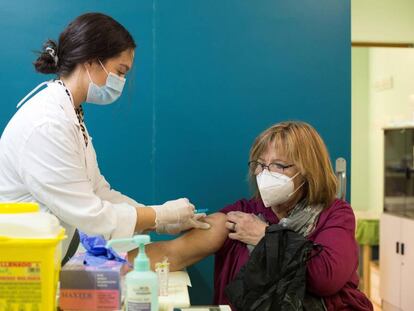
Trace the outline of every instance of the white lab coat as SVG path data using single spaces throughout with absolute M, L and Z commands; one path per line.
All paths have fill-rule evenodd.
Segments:
M 111 189 L 109 184 L 101 174 L 97 162 L 91 136 L 86 147 L 72 101 L 67 94 L 64 86 L 52 81 L 47 87 L 35 95 L 20 108 L 9 122 L 0 139 L 0 202 L 27 202 L 34 201 L 39 203 L 42 210 L 52 213 L 58 217 L 65 228 L 68 238 L 63 243 L 63 254 L 65 254 L 76 228 L 88 234 L 102 235 L 106 238 L 114 238 L 129 237 L 133 235 L 137 219 L 135 206 L 144 206 L 118 192 Z

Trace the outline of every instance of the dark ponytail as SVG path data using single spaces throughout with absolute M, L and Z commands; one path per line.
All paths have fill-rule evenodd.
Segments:
M 43 50 L 38 54 L 40 54 L 36 61 L 33 63 L 37 72 L 43 73 L 46 74 L 56 74 L 58 71 L 58 63 L 57 50 L 57 46 L 56 42 L 52 40 L 48 40 L 43 46 Z
M 134 49 L 136 45 L 131 35 L 122 25 L 112 18 L 106 15 L 99 13 L 87 13 L 78 17 L 68 25 L 60 35 L 58 45 L 54 40 L 49 40 L 44 44 L 43 49 L 34 64 L 36 71 L 47 74 L 56 74 L 59 76 L 69 75 L 75 68 L 79 64 L 91 61 L 95 61 L 99 60 L 104 62 L 108 59 L 116 56 L 128 49 Z

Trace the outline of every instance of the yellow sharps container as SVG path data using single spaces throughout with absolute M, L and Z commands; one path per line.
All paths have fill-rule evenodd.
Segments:
M 0 203 L 0 311 L 43 311 L 56 310 L 56 294 L 61 262 L 61 242 L 65 237 L 65 232 L 56 217 L 47 213 L 40 212 L 38 204 L 34 203 Z

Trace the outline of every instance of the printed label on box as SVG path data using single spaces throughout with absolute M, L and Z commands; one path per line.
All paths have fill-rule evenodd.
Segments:
M 95 290 L 91 289 L 89 290 L 71 289 L 61 289 L 60 294 L 60 306 L 62 309 L 79 310 L 116 310 L 120 308 L 119 301 L 120 301 L 119 292 L 115 290 Z
M 24 262 L 0 261 L 0 309 L 5 310 L 9 309 L 14 310 L 28 310 L 39 311 L 42 298 L 41 283 L 41 267 L 40 262 Z

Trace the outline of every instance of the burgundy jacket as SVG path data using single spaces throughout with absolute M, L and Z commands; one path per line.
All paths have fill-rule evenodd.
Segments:
M 366 296 L 357 288 L 359 280 L 357 273 L 358 263 L 358 247 L 355 237 L 355 217 L 352 209 L 347 202 L 340 200 L 335 200 L 332 205 L 324 210 L 319 217 L 315 230 L 309 235 L 308 239 L 323 246 L 322 252 L 310 260 L 307 265 L 307 290 L 312 293 L 323 298 L 328 311 L 350 310 L 373 311 L 373 306 Z M 216 253 L 214 283 L 215 287 L 214 304 L 229 304 L 224 292 L 226 285 L 233 280 L 241 268 L 247 261 L 249 257 L 249 253 L 245 244 L 239 241 L 227 239 L 220 250 Z M 219 211 L 226 214 L 231 211 L 239 211 L 262 216 L 269 224 L 277 224 L 279 220 L 272 210 L 265 207 L 260 199 L 243 199 Z

